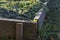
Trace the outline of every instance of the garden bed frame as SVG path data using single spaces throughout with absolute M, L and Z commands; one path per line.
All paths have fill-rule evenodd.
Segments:
M 35 16 L 34 20 L 37 20 L 37 22 L 30 21 L 24 20 L 20 20 L 12 19 L 0 18 L 0 33 L 1 31 L 0 36 L 1 38 L 1 34 L 5 32 L 7 36 L 7 40 L 9 40 L 9 37 L 12 37 L 13 34 L 15 36 L 15 40 L 39 40 L 35 38 L 38 38 L 36 37 L 37 35 L 37 29 L 39 25 L 42 26 L 43 22 L 46 12 L 43 10 L 39 12 L 38 12 L 37 16 Z
M 38 27 L 42 26 L 44 18 L 46 14 L 46 12 L 42 7 L 41 9 L 37 14 L 34 19 L 34 20 L 38 20 L 36 22 L 24 20 L 20 20 L 12 19 L 0 18 L 0 38 L 2 33 L 6 33 L 7 40 L 9 40 L 9 36 L 10 37 L 13 37 L 14 35 L 15 40 L 38 40 L 36 39 L 38 26 L 40 26 Z M 13 35 L 13 36 L 12 36 L 12 35 Z
M 1 39 L 0 40 L 2 39 L 2 34 L 4 34 L 3 36 L 7 38 L 6 40 L 9 40 L 9 38 L 14 38 L 14 40 L 38 40 L 38 38 L 37 37 L 38 35 L 37 34 L 38 34 L 38 27 L 40 28 L 43 25 L 44 18 L 46 16 L 46 11 L 44 10 L 44 7 L 46 7 L 48 2 L 46 2 L 44 3 L 44 7 L 41 8 L 41 9 L 34 18 L 33 20 L 35 20 L 35 21 L 33 21 L 31 20 L 31 21 L 27 21 L 28 20 L 6 19 L 6 18 L 0 18 L 0 37 Z M 5 34 L 4 33 L 5 33 Z M 5 36 L 4 35 L 5 35 Z

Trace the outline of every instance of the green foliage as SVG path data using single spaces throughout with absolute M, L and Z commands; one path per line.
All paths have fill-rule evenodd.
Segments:
M 36 13 L 40 10 L 42 3 L 39 1 L 15 1 L 17 2 L 13 1 L 10 1 L 6 2 L 0 2 L 0 8 L 5 8 L 3 9 L 11 10 L 18 13 L 19 15 L 23 14 L 24 16 L 24 14 L 28 16 L 29 16 L 30 19 L 33 19 Z M 1 11 L 2 11 L 2 10 L 1 9 Z
M 50 37 L 52 37 L 56 40 L 58 40 L 58 30 L 57 32 L 58 28 L 55 28 L 58 26 L 54 25 L 56 26 L 52 25 L 54 24 L 46 23 L 46 25 L 40 29 L 40 32 L 41 40 L 43 39 L 44 40 L 50 40 Z M 56 31 L 56 29 L 57 29 L 57 30 Z
M 51 0 L 48 2 L 48 6 L 49 12 L 48 11 L 46 16 L 48 17 L 46 18 L 45 19 L 44 27 L 43 25 L 40 29 L 40 35 L 43 40 L 49 40 L 51 36 L 55 39 L 53 40 L 58 40 L 58 34 L 60 31 L 60 0 Z M 44 0 L 42 0 L 42 1 L 43 1 Z

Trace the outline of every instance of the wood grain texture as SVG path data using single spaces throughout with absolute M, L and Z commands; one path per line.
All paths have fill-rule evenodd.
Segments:
M 23 24 L 21 23 L 16 23 L 16 40 L 22 40 L 23 38 Z
M 24 40 L 35 40 L 36 38 L 37 26 L 37 24 L 35 23 L 24 23 L 23 28 L 24 26 L 23 30 L 24 28 L 23 32 L 24 30 L 23 39 Z

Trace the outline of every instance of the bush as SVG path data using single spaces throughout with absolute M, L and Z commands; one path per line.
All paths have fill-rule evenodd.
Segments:
M 15 1 L 17 2 L 12 1 L 8 2 L 10 1 L 6 2 L 0 2 L 0 8 L 3 8 L 9 11 L 10 10 L 14 11 L 15 12 L 19 14 L 17 15 L 23 15 L 29 18 L 29 19 L 33 19 L 36 13 L 40 10 L 42 3 L 39 1 Z M 6 14 L 4 13 L 0 13 L 1 14 Z M 2 10 L 1 9 L 1 11 L 2 11 Z M 3 10 L 3 12 L 4 12 L 4 11 Z M 9 12 L 9 14 L 10 14 L 10 13 Z
M 41 40 L 51 40 L 49 39 L 54 38 L 54 40 L 59 40 L 58 37 L 58 30 L 59 30 L 56 25 L 54 27 L 54 25 L 47 22 L 45 26 L 40 29 L 40 33 L 39 34 L 41 38 Z

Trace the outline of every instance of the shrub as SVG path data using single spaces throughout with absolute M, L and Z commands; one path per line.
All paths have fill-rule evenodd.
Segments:
M 23 15 L 29 18 L 29 19 L 33 19 L 36 13 L 40 10 L 42 3 L 39 1 L 15 1 L 17 2 L 12 1 L 8 2 L 10 1 L 6 2 L 0 2 L 0 8 L 3 8 L 9 11 L 10 10 L 14 11 L 15 12 L 19 14 L 17 15 Z M 4 13 L 0 13 L 1 14 L 6 14 Z M 1 11 L 2 11 L 2 10 L 1 9 Z M 4 11 L 3 10 L 3 12 L 4 12 Z M 9 14 L 10 14 L 10 13 L 9 12 Z

